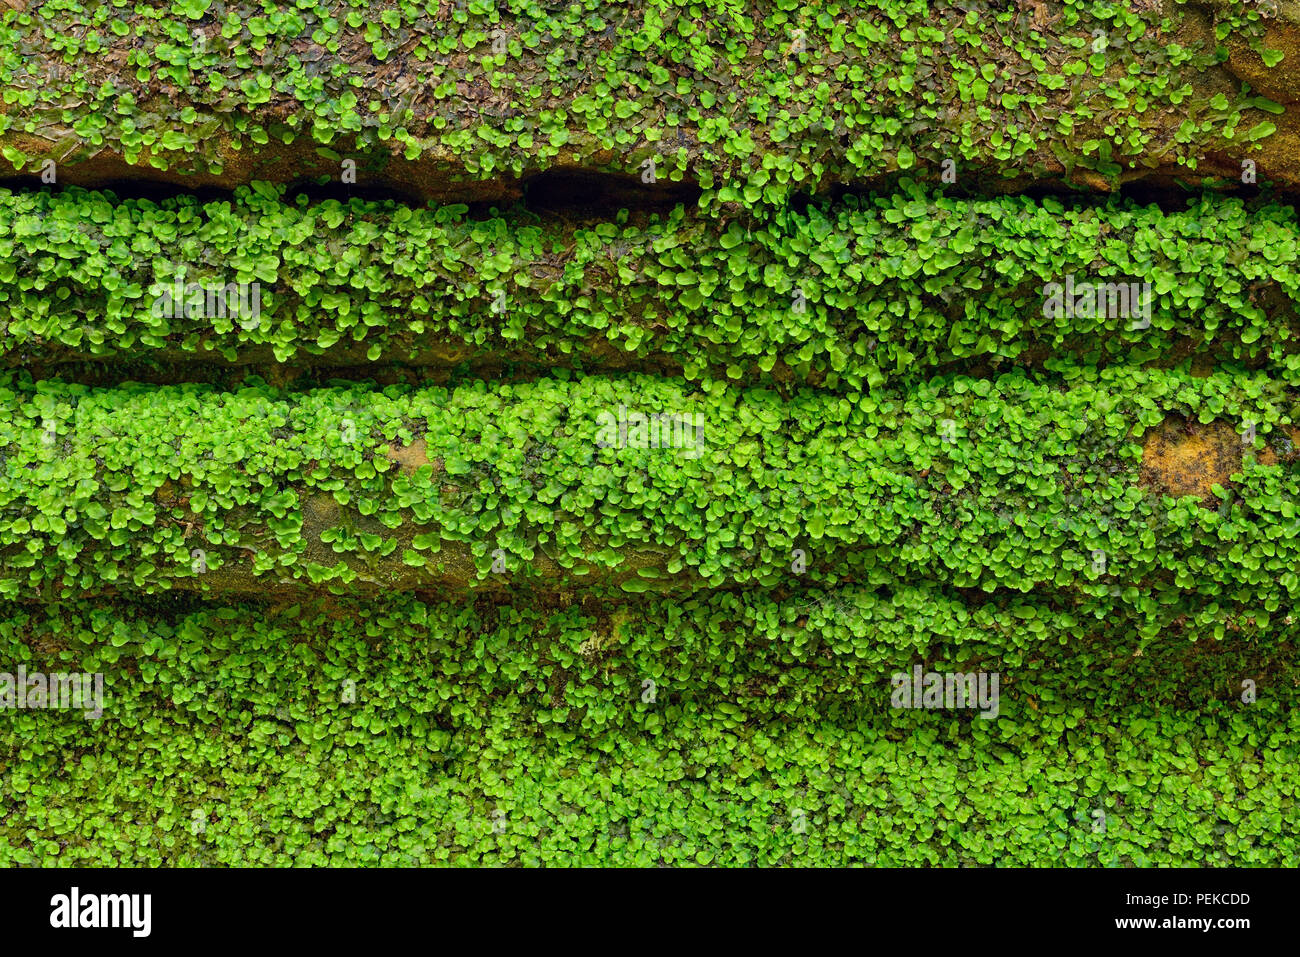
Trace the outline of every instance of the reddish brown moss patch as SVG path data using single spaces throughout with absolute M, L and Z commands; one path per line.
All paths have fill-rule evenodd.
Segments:
M 1145 434 L 1143 449 L 1140 483 L 1145 488 L 1177 497 L 1191 495 L 1206 500 L 1213 500 L 1212 485 L 1228 485 L 1232 475 L 1241 471 L 1245 447 L 1242 437 L 1230 422 L 1216 421 L 1206 424 L 1191 422 L 1178 416 L 1172 416 Z
M 1208 505 L 1214 498 L 1210 488 L 1215 484 L 1228 485 L 1233 474 L 1241 471 L 1246 453 L 1252 454 L 1261 465 L 1272 466 L 1300 460 L 1300 428 L 1284 425 L 1270 433 L 1272 441 L 1263 447 L 1252 449 L 1231 422 L 1221 421 L 1203 424 L 1173 416 L 1145 434 L 1144 440 L 1140 484 L 1150 490 L 1175 496 L 1191 495 L 1199 497 Z
M 427 442 L 422 438 L 417 438 L 408 446 L 390 446 L 385 453 L 390 460 L 398 464 L 404 474 L 413 474 L 419 467 L 429 464 L 427 453 Z

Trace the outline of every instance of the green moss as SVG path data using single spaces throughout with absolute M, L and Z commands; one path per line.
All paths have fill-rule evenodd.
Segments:
M 523 212 L 482 220 L 469 218 L 464 206 L 416 211 L 389 203 L 284 202 L 280 190 L 261 183 L 226 203 L 117 201 L 106 193 L 0 193 L 0 301 L 7 309 L 0 363 L 56 362 L 79 358 L 205 362 L 215 353 L 239 361 L 296 359 L 338 365 L 382 359 L 448 365 L 505 354 L 539 363 L 680 368 L 690 379 L 726 375 L 760 384 L 798 382 L 851 390 L 926 377 L 945 365 L 1078 362 L 1174 362 L 1193 351 L 1295 374 L 1300 245 L 1291 207 L 1207 198 L 1178 213 L 1118 201 L 1098 206 L 1018 199 L 960 201 L 918 191 L 837 203 L 728 226 L 677 211 L 646 225 L 611 223 L 579 228 L 544 223 Z M 1071 278 L 1076 282 L 1149 284 L 1149 315 L 1064 312 L 1045 316 L 1045 289 Z M 258 283 L 260 316 L 156 314 L 178 282 L 223 289 L 228 283 Z
M 947 168 L 964 178 L 1089 172 L 1094 187 L 1136 168 L 1195 169 L 1210 152 L 1238 158 L 1273 134 L 1281 108 L 1218 69 L 1233 49 L 1276 65 L 1253 3 L 1136 11 L 1108 2 L 747 4 L 396 0 L 272 3 L 45 0 L 0 18 L 0 156 L 20 170 L 102 159 L 255 179 L 226 203 L 121 201 L 110 193 L 0 192 L 0 523 L 0 865 L 778 864 L 1166 866 L 1287 864 L 1295 859 L 1297 566 L 1297 236 L 1291 207 L 1204 198 L 1175 213 L 1129 203 L 951 199 L 932 193 Z M 401 154 L 414 178 L 444 186 L 574 165 L 702 186 L 701 213 L 618 214 L 583 225 L 514 208 L 475 219 L 467 207 L 292 201 L 253 173 L 300 178 L 355 157 L 364 176 Z M 996 710 L 894 708 L 893 683 L 916 668 L 1000 677 Z M 104 713 L 10 707 L 4 679 L 17 670 L 104 675 Z M 1051 283 L 1150 283 L 1150 314 L 1047 309 Z M 162 289 L 174 283 L 257 285 L 260 308 L 249 316 L 154 309 Z M 403 382 L 348 384 L 274 367 L 287 361 Z M 791 199 L 868 180 L 893 194 Z M 138 371 L 223 385 L 122 384 Z M 207 360 L 262 367 L 282 389 Z
M 1223 59 L 1220 46 L 1185 23 L 1181 6 L 1158 15 L 1095 0 L 1018 7 L 897 0 L 819 7 L 817 14 L 770 3 L 748 12 L 689 0 L 658 0 L 632 8 L 595 0 L 554 8 L 523 0 L 452 12 L 437 4 L 262 4 L 263 16 L 243 17 L 218 0 L 195 20 L 196 6 L 119 5 L 121 26 L 97 37 L 95 56 L 76 41 L 98 10 L 74 0 L 46 0 L 23 12 L 7 11 L 0 34 L 0 61 L 11 162 L 78 159 L 105 148 L 162 168 L 220 171 L 231 149 L 267 141 L 257 106 L 283 119 L 286 141 L 303 134 L 327 145 L 341 129 L 355 134 L 359 153 L 435 157 L 482 179 L 573 162 L 632 172 L 654 157 L 667 180 L 696 176 L 711 188 L 707 201 L 782 205 L 793 191 L 954 160 L 1013 177 L 1058 162 L 1111 176 L 1160 161 L 1193 169 L 1207 152 L 1241 152 L 1235 128 L 1259 103 L 1236 83 L 1196 84 Z M 1239 4 L 1217 11 L 1218 37 L 1260 35 L 1257 11 Z M 106 76 L 103 65 L 131 56 L 136 74 Z M 393 82 L 397 71 L 418 71 L 418 83 Z M 394 116 L 404 117 L 400 147 L 393 144 Z M 1191 125 L 1176 132 L 1166 120 L 1171 111 Z M 353 89 L 371 91 L 358 104 Z
M 1014 372 L 992 380 L 951 376 L 905 390 L 850 399 L 809 390 L 791 395 L 646 377 L 555 379 L 490 387 L 482 381 L 451 390 L 352 387 L 283 394 L 262 386 L 226 392 L 195 386 L 100 390 L 13 378 L 0 393 L 0 448 L 7 480 L 0 493 L 0 594 L 54 599 L 105 588 L 157 591 L 178 585 L 255 588 L 286 582 L 417 587 L 421 579 L 400 557 L 405 551 L 470 559 L 477 568 L 459 587 L 574 587 L 593 571 L 650 585 L 637 568 L 667 573 L 661 588 L 889 579 L 907 572 L 970 588 L 1123 595 L 1147 610 L 1192 592 L 1273 612 L 1300 593 L 1295 571 L 1297 479 L 1286 461 L 1255 461 L 1265 444 L 1288 455 L 1296 391 L 1265 374 L 1227 368 L 1208 375 L 1117 366 L 1102 370 L 1058 363 L 1056 382 Z M 1163 496 L 1160 487 L 1179 488 L 1176 476 L 1143 475 L 1141 433 L 1171 417 L 1226 423 L 1231 439 L 1201 500 Z M 204 548 L 213 579 L 190 571 L 195 547 Z M 810 555 L 806 580 L 790 572 L 796 547 Z M 419 440 L 420 457 L 389 467 Z M 1234 439 L 1254 425 L 1254 443 Z M 636 415 L 674 416 L 657 424 Z M 507 567 L 493 570 L 498 549 Z
M 1188 657 L 1197 627 L 1170 622 L 1158 640 L 1136 641 L 1131 618 L 1102 599 L 1068 613 L 1029 599 L 983 604 L 927 587 L 903 585 L 888 591 L 841 589 L 778 601 L 760 594 L 723 594 L 595 612 L 590 605 L 470 607 L 399 599 L 352 605 L 87 605 L 7 610 L 0 622 L 0 662 L 23 662 L 28 671 L 103 673 L 105 714 L 96 722 L 70 711 L 4 711 L 0 753 L 13 756 L 0 797 L 0 862 L 7 865 L 682 864 L 1181 866 L 1285 864 L 1298 850 L 1290 820 L 1300 728 L 1294 707 L 1294 628 L 1275 622 L 1262 648 L 1257 627 L 1240 617 L 1240 640 Z M 933 670 L 1000 671 L 999 717 L 983 721 L 970 711 L 891 709 L 891 676 L 917 664 Z M 1258 701 L 1240 700 L 1247 675 L 1257 684 Z M 1009 620 L 1039 625 L 1010 634 Z

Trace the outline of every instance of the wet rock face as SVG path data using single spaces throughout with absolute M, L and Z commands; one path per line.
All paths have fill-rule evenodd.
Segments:
M 1281 52 L 1283 56 L 1269 67 L 1261 53 L 1239 38 L 1232 38 L 1229 44 L 1229 57 L 1226 66 L 1233 75 L 1248 83 L 1254 91 L 1286 106 L 1300 101 L 1300 24 L 1287 21 L 1270 21 L 1265 28 L 1263 48 Z
M 219 173 L 188 163 L 185 156 L 168 156 L 173 168 L 159 169 L 143 157 L 130 164 L 121 153 L 107 147 L 83 158 L 57 164 L 57 183 L 93 189 L 111 188 L 120 183 L 141 182 L 163 184 L 186 190 L 212 189 L 227 191 L 254 181 L 310 186 L 322 180 L 340 183 L 340 163 L 319 156 L 317 144 L 305 137 L 288 144 L 273 142 L 255 149 L 238 149 L 229 134 L 216 133 L 223 162 Z M 391 192 L 399 199 L 420 205 L 462 202 L 510 204 L 523 198 L 523 182 L 513 178 L 482 179 L 471 176 L 458 163 L 432 156 L 409 160 L 399 157 L 358 154 L 355 192 L 378 188 Z M 51 150 L 51 144 L 38 137 L 22 136 L 14 138 L 20 149 L 41 157 Z M 0 176 L 14 179 L 17 186 L 39 180 L 30 171 L 20 172 L 0 160 Z
M 1262 14 L 1262 35 L 1253 42 L 1238 36 L 1230 36 L 1227 41 L 1228 58 L 1224 66 L 1229 73 L 1256 94 L 1280 104 L 1285 111 L 1270 118 L 1278 130 L 1261 141 L 1262 150 L 1255 158 L 1262 175 L 1292 190 L 1300 183 L 1300 114 L 1294 106 L 1300 102 L 1300 4 L 1290 0 L 1266 0 L 1258 6 Z
M 643 40 L 618 3 L 599 12 L 620 25 L 577 39 L 578 50 L 521 42 L 532 26 L 504 18 L 501 32 L 514 46 L 489 65 L 491 42 L 430 56 L 410 55 L 424 37 L 474 32 L 444 5 L 437 17 L 402 25 L 392 55 L 375 56 L 358 31 L 344 29 L 324 44 L 309 10 L 301 31 L 253 41 L 252 67 L 228 57 L 182 81 L 153 67 L 136 71 L 132 56 L 161 54 L 166 43 L 156 31 L 104 37 L 99 54 L 67 58 L 34 27 L 21 34 L 22 65 L 13 81 L 21 96 L 0 106 L 0 111 L 23 121 L 0 131 L 4 167 L 33 178 L 46 159 L 56 160 L 60 183 L 93 187 L 128 176 L 225 190 L 255 180 L 287 184 L 340 175 L 340 158 L 355 159 L 356 186 L 384 187 L 423 203 L 508 203 L 520 199 L 536 176 L 560 171 L 616 173 L 633 183 L 568 181 L 563 187 L 596 202 L 636 202 L 625 194 L 653 157 L 660 157 L 659 186 L 736 183 L 762 194 L 769 167 L 780 186 L 815 192 L 846 184 L 871 189 L 896 173 L 939 181 L 945 159 L 956 157 L 962 179 L 987 191 L 1017 191 L 1040 182 L 1104 191 L 1142 179 L 1164 186 L 1241 178 L 1243 160 L 1253 160 L 1259 180 L 1300 187 L 1300 130 L 1289 111 L 1276 115 L 1252 99 L 1260 94 L 1285 107 L 1300 97 L 1300 11 L 1295 3 L 1265 0 L 1255 21 L 1240 19 L 1255 9 L 1219 0 L 1193 4 L 1134 0 L 1141 24 L 1102 31 L 1067 4 L 1019 0 L 1009 22 L 997 5 L 977 10 L 976 26 L 966 23 L 966 7 L 936 6 L 934 39 L 860 12 L 844 13 L 832 32 L 801 31 L 793 38 L 761 25 L 732 36 L 722 18 L 690 25 L 698 60 Z M 915 69 L 903 83 L 894 75 L 862 77 L 903 48 Z M 192 26 L 214 51 L 226 40 L 209 15 Z M 867 52 L 842 42 L 859 28 L 886 32 Z M 1000 16 L 998 30 L 979 34 L 988 44 L 946 39 Z M 179 137 L 126 148 L 144 125 Z M 863 123 L 882 116 L 897 117 L 897 130 L 862 134 Z M 1151 77 L 1168 77 L 1178 96 L 1141 87 Z M 266 99 L 248 96 L 250 78 L 270 78 Z M 120 88 L 102 104 L 82 93 L 105 84 Z M 41 3 L 5 0 L 8 5 L 40 19 Z M 609 109 L 582 117 L 574 104 L 593 99 Z M 1168 50 L 1193 51 L 1194 60 L 1162 61 Z M 636 50 L 601 61 L 626 39 Z M 728 62 L 742 43 L 750 58 Z M 1271 135 L 1255 132 L 1264 121 L 1277 127 Z M 1215 29 L 1231 22 L 1225 39 Z

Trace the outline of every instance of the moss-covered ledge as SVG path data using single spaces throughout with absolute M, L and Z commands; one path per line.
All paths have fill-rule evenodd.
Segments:
M 241 5 L 215 0 L 85 6 L 78 0 L 38 0 L 4 14 L 0 38 L 0 75 L 4 88 L 0 146 L 6 164 L 35 176 L 52 159 L 60 182 L 87 185 L 144 175 L 192 185 L 232 186 L 255 179 L 285 182 L 321 176 L 401 189 L 426 200 L 506 201 L 518 195 L 521 177 L 556 167 L 611 171 L 662 183 L 698 181 L 715 201 L 782 205 L 790 193 L 846 183 L 865 187 L 903 169 L 940 182 L 947 176 L 1022 186 L 1051 178 L 1106 189 L 1124 180 L 1224 178 L 1238 184 L 1244 160 L 1256 160 L 1258 178 L 1300 184 L 1293 117 L 1256 92 L 1268 87 L 1262 76 L 1241 66 L 1250 51 L 1265 52 L 1270 16 L 1252 4 L 1144 3 L 1137 9 L 1096 1 L 955 4 L 900 0 L 809 9 L 781 0 L 726 14 L 693 0 L 616 3 L 594 0 L 555 9 L 519 0 L 492 9 L 442 0 Z M 1290 99 L 1285 69 L 1276 96 Z
M 226 393 L 198 386 L 104 390 L 14 380 L 0 394 L 0 594 L 52 600 L 98 589 L 158 591 L 180 586 L 247 592 L 296 582 L 306 587 L 571 588 L 612 583 L 627 591 L 853 580 L 868 584 L 912 574 L 956 587 L 1121 595 L 1143 608 L 1193 593 L 1275 609 L 1299 595 L 1300 525 L 1293 512 L 1300 491 L 1287 429 L 1295 419 L 1296 392 L 1261 373 L 1062 368 L 1068 388 L 1019 373 L 988 380 L 955 377 L 853 400 L 808 390 L 791 396 L 645 377 L 592 377 L 453 389 L 328 389 L 294 394 L 261 387 Z M 1141 436 L 1171 417 L 1221 425 L 1186 453 L 1166 434 L 1147 463 Z M 1178 473 L 1208 443 L 1217 476 L 1209 488 L 1187 488 Z

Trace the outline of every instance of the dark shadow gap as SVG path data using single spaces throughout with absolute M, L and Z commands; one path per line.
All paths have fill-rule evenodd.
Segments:
M 522 194 L 522 200 L 481 198 L 482 194 L 467 192 L 462 198 L 452 197 L 440 204 L 422 202 L 417 193 L 393 183 L 374 185 L 345 184 L 332 177 L 286 184 L 281 200 L 288 204 L 304 197 L 313 204 L 329 200 L 386 203 L 417 209 L 459 204 L 467 207 L 467 218 L 478 220 L 526 212 L 538 218 L 577 223 L 615 221 L 624 210 L 632 221 L 683 206 L 693 211 L 704 191 L 694 181 L 645 183 L 638 176 L 571 168 L 547 170 L 510 183 L 510 194 Z M 1135 179 L 1106 193 L 1054 177 L 1019 185 L 970 176 L 947 185 L 909 171 L 851 184 L 835 183 L 814 191 L 792 192 L 782 207 L 746 207 L 738 202 L 722 204 L 723 218 L 761 220 L 784 210 L 804 215 L 810 206 L 825 208 L 848 201 L 922 190 L 931 196 L 970 201 L 1023 197 L 1038 202 L 1051 199 L 1073 209 L 1100 208 L 1119 201 L 1155 206 L 1166 212 L 1184 212 L 1205 197 L 1240 200 L 1252 206 L 1270 203 L 1300 206 L 1300 191 L 1273 188 L 1268 184 L 1218 183 L 1196 186 L 1168 177 Z M 217 186 L 190 187 L 156 178 L 115 178 L 90 185 L 43 184 L 35 174 L 0 178 L 0 188 L 18 192 L 57 192 L 73 188 L 110 193 L 119 201 L 146 201 L 158 204 L 188 196 L 202 203 L 234 200 L 234 190 Z
M 1227 183 L 1194 185 L 1178 180 L 1139 179 L 1124 183 L 1109 193 L 1056 180 L 1041 180 L 1020 187 L 1001 189 L 986 180 L 974 185 L 962 181 L 952 184 L 933 182 L 902 174 L 896 174 L 864 184 L 838 184 L 811 194 L 804 192 L 792 195 L 785 206 L 787 210 L 802 214 L 811 206 L 825 209 L 851 200 L 867 200 L 876 197 L 922 190 L 930 197 L 976 202 L 1023 197 L 1038 204 L 1051 199 L 1070 209 L 1099 209 L 1120 202 L 1156 207 L 1166 213 L 1185 212 L 1205 198 L 1224 201 L 1239 200 L 1251 208 L 1270 203 L 1300 207 L 1300 191 L 1276 188 L 1266 184 Z
M 696 205 L 703 190 L 695 183 L 663 181 L 645 184 L 639 177 L 571 169 L 556 169 L 537 174 L 527 179 L 524 184 L 524 206 L 538 215 L 572 218 L 612 218 L 610 214 L 626 208 L 630 211 L 666 212 L 681 204 Z
M 22 177 L 0 178 L 0 188 L 19 193 L 47 192 L 60 193 L 75 189 L 86 192 L 109 193 L 119 202 L 144 201 L 157 205 L 180 198 L 192 198 L 203 204 L 214 202 L 234 202 L 234 191 L 223 187 L 207 186 L 188 188 L 157 180 L 142 179 L 136 180 L 108 180 L 92 189 L 72 184 L 44 184 L 36 177 Z
M 346 204 L 352 200 L 377 203 L 391 202 L 399 206 L 421 208 L 426 205 L 416 194 L 390 186 L 346 184 L 339 182 L 337 178 L 328 178 L 323 182 L 316 181 L 296 182 L 287 185 L 280 200 L 286 204 L 293 204 L 301 197 L 305 197 L 311 205 L 333 200 Z

